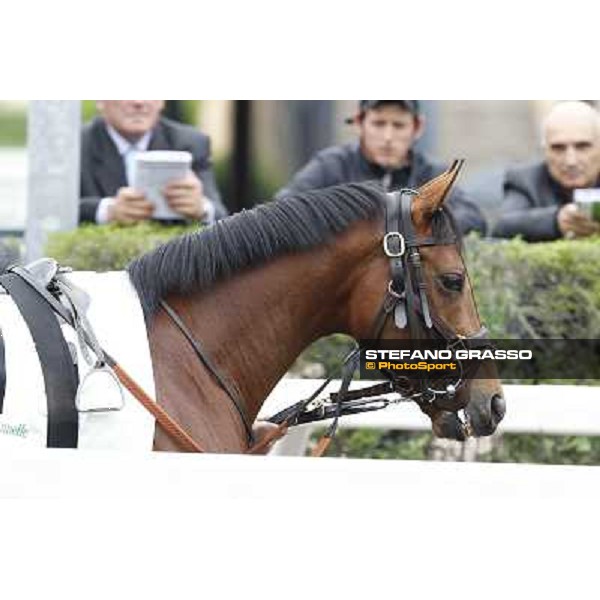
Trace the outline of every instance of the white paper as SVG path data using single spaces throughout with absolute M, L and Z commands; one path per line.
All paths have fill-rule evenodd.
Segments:
M 591 219 L 600 222 L 600 188 L 586 188 L 582 189 L 574 189 L 574 200 L 578 206 L 580 211 L 587 215 Z
M 600 188 L 580 188 L 574 190 L 574 201 L 581 204 L 594 203 L 600 202 Z
M 153 219 L 182 219 L 182 215 L 172 210 L 169 206 L 162 192 L 164 188 L 168 183 L 185 178 L 190 169 L 192 161 L 191 153 L 184 151 L 149 151 L 142 152 L 135 156 L 133 178 L 133 188 L 143 193 L 146 197 L 155 207 L 153 215 Z

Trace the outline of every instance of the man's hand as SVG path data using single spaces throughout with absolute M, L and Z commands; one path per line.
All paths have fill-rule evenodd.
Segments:
M 114 198 L 114 203 L 108 207 L 108 221 L 130 224 L 151 218 L 154 209 L 153 204 L 146 199 L 144 194 L 128 187 L 123 187 L 118 190 L 117 194 Z
M 194 173 L 190 171 L 187 176 L 183 179 L 169 183 L 163 190 L 164 195 L 169 205 L 173 210 L 186 218 L 199 220 L 205 215 L 205 202 L 203 192 L 202 183 Z
M 586 237 L 600 232 L 600 224 L 589 218 L 586 214 L 582 213 L 574 203 L 570 203 L 563 206 L 559 211 L 557 217 L 558 227 L 564 237 L 569 238 Z

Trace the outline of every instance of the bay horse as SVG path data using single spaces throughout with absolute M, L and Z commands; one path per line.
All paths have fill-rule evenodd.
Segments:
M 249 427 L 272 389 L 306 347 L 319 338 L 336 332 L 347 334 L 358 340 L 370 338 L 384 298 L 392 292 L 390 285 L 391 240 L 386 235 L 386 194 L 374 183 L 343 185 L 299 194 L 233 215 L 203 230 L 176 238 L 128 265 L 129 276 L 141 300 L 146 318 L 158 402 L 206 451 L 240 453 L 248 449 Z M 447 171 L 414 192 L 404 209 L 411 234 L 401 238 L 414 257 L 418 254 L 423 289 L 419 300 L 407 304 L 407 310 L 421 316 L 427 311 L 450 342 L 481 336 L 482 329 L 453 221 L 443 203 L 463 163 L 457 162 Z M 471 435 L 490 435 L 503 417 L 506 408 L 494 365 L 486 365 L 487 377 L 462 382 L 456 392 L 457 406 L 463 407 Z M 465 440 L 465 428 L 455 412 L 430 401 L 419 405 L 431 419 L 433 432 L 438 436 Z M 397 328 L 393 318 L 383 318 L 377 335 L 382 339 L 410 339 L 415 327 Z M 156 450 L 179 451 L 176 443 L 157 426 L 153 445 Z M 199 360 L 194 342 L 200 343 L 211 365 Z

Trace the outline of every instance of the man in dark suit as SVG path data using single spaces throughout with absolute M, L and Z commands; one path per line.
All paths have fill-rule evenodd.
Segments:
M 600 232 L 600 225 L 578 209 L 573 202 L 574 190 L 588 188 L 600 187 L 600 117 L 597 111 L 587 103 L 570 101 L 559 103 L 553 108 L 544 121 L 542 134 L 545 159 L 534 164 L 507 170 L 504 183 L 504 197 L 499 218 L 492 232 L 493 237 L 509 238 L 519 235 L 529 242 L 546 241 L 564 238 L 586 237 Z
M 276 194 L 277 199 L 300 192 L 346 183 L 379 180 L 386 191 L 407 187 L 417 188 L 444 171 L 445 166 L 432 161 L 413 147 L 425 128 L 425 120 L 418 100 L 364 100 L 359 103 L 358 112 L 346 123 L 356 125 L 359 139 L 350 143 L 331 147 L 320 151 L 302 168 L 296 173 L 288 184 Z M 486 223 L 478 206 L 471 201 L 461 189 L 455 187 L 450 193 L 447 204 L 462 232 L 477 231 L 486 234 Z
M 165 102 L 161 100 L 104 100 L 97 103 L 100 115 L 84 127 L 82 132 L 81 159 L 80 222 L 92 222 L 100 224 L 112 222 L 131 223 L 152 218 L 153 206 L 142 193 L 131 187 L 133 158 L 137 153 L 149 150 L 166 150 L 187 151 L 192 154 L 191 170 L 185 178 L 169 183 L 164 190 L 164 196 L 171 209 L 181 216 L 181 221 L 198 221 L 209 224 L 228 214 L 221 201 L 212 169 L 209 138 L 192 127 L 162 118 L 160 114 Z

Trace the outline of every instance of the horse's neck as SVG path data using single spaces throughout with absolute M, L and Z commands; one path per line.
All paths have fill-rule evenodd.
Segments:
M 231 379 L 235 381 L 252 417 L 256 415 L 269 392 L 307 346 L 320 337 L 335 332 L 350 333 L 348 312 L 346 308 L 353 284 L 351 274 L 360 262 L 364 249 L 354 241 L 359 233 L 355 231 L 344 234 L 334 244 L 276 259 L 266 265 L 244 272 L 198 296 L 187 310 L 194 333 L 207 349 L 213 361 Z

